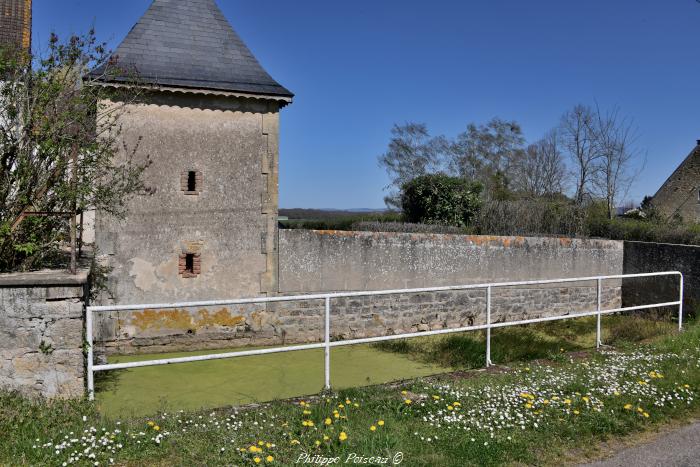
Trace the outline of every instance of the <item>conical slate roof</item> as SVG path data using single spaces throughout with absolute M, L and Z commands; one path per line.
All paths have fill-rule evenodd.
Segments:
M 116 50 L 114 55 L 120 68 L 127 70 L 124 74 L 129 76 L 110 75 L 105 81 L 126 81 L 136 76 L 140 82 L 162 86 L 226 91 L 285 97 L 293 97 L 292 93 L 274 80 L 262 67 L 225 18 L 214 0 L 154 0 L 147 11 L 131 30 Z M 98 69 L 93 74 L 101 74 L 103 70 Z

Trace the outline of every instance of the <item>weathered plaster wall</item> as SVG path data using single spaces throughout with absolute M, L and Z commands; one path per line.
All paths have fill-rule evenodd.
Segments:
M 280 230 L 280 293 L 293 295 L 309 292 L 408 288 L 503 281 L 618 274 L 622 271 L 622 243 L 613 241 L 411 234 Z M 98 335 L 108 353 L 126 353 L 319 341 L 323 332 L 323 302 L 315 300 L 252 306 L 219 307 L 171 311 L 163 310 L 111 313 L 102 319 Z M 485 292 L 480 290 L 332 300 L 332 333 L 334 337 L 358 337 L 478 324 L 485 321 Z M 596 285 L 590 282 L 546 287 L 513 287 L 493 290 L 493 321 L 514 320 L 523 318 L 594 310 L 596 305 Z M 604 288 L 604 304 L 608 307 L 620 305 L 620 281 L 608 281 Z
M 334 290 L 368 290 L 438 286 L 491 282 L 577 277 L 622 273 L 623 243 L 614 241 L 558 238 L 504 237 L 331 231 L 280 230 L 280 292 L 310 292 Z
M 0 387 L 19 391 L 28 396 L 62 397 L 82 397 L 84 393 L 83 319 L 84 311 L 84 292 L 87 279 L 87 271 L 80 272 L 77 276 L 55 271 L 0 275 Z
M 700 140 L 698 144 L 684 161 L 674 172 L 654 196 L 652 204 L 667 216 L 679 215 L 686 221 L 700 222 Z
M 136 147 L 139 157 L 150 156 L 151 164 L 145 172 L 145 183 L 152 193 L 134 198 L 128 205 L 128 217 L 120 221 L 98 212 L 96 222 L 96 243 L 103 260 L 113 268 L 108 281 L 113 300 L 103 298 L 101 303 L 146 303 L 240 296 L 256 296 L 276 291 L 276 245 L 278 138 L 278 103 L 262 100 L 177 93 L 153 93 L 143 97 L 139 103 L 127 105 L 128 113 L 121 118 L 122 140 L 127 146 L 121 157 Z M 179 256 L 185 253 L 201 254 L 201 274 L 194 278 L 184 278 L 179 272 Z M 182 191 L 181 175 L 191 170 L 202 174 L 198 195 L 189 195 Z
M 700 246 L 652 243 L 642 242 L 624 242 L 624 274 L 671 271 L 678 271 L 684 274 L 684 305 L 687 313 L 694 312 L 700 312 Z M 666 278 L 662 277 L 625 279 L 623 286 L 623 302 L 625 306 L 632 306 L 663 302 L 677 301 L 679 296 L 679 280 L 676 276 Z M 674 306 L 673 314 L 678 311 Z

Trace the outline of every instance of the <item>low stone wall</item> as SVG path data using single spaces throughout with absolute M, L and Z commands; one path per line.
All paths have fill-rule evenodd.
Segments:
M 624 274 L 671 271 L 678 271 L 684 274 L 684 307 L 687 313 L 700 312 L 700 246 L 637 242 L 624 242 Z M 624 306 L 633 306 L 654 303 L 676 301 L 679 296 L 679 281 L 677 276 L 666 278 L 662 277 L 625 279 L 623 286 L 623 293 L 622 297 Z M 677 308 L 668 311 L 675 313 Z
M 622 242 L 552 238 L 496 237 L 420 234 L 282 230 L 280 234 L 280 294 L 295 295 L 302 293 L 410 288 L 508 281 L 621 274 L 622 270 Z M 104 353 L 137 353 L 320 341 L 323 335 L 324 306 L 321 300 L 254 305 L 171 310 L 150 309 L 133 312 L 105 313 L 96 318 L 96 337 Z M 334 338 L 354 338 L 483 324 L 486 319 L 485 289 L 338 299 L 332 301 L 332 333 Z M 536 287 L 513 287 L 493 289 L 492 314 L 494 322 L 596 310 L 596 284 L 588 282 Z M 620 306 L 620 281 L 609 281 L 604 284 L 604 302 L 607 307 Z
M 277 345 L 290 343 L 317 342 L 323 340 L 325 306 L 323 300 L 304 300 L 257 305 L 188 309 L 164 310 L 151 309 L 133 312 L 113 312 L 102 317 L 96 338 L 101 344 L 101 353 L 123 354 L 223 348 L 247 345 Z M 333 339 L 359 338 L 486 324 L 486 291 L 482 289 L 344 298 L 331 299 L 331 334 Z M 572 314 L 595 310 L 597 302 L 596 287 L 590 283 L 561 287 L 526 288 L 514 287 L 493 289 L 492 297 L 492 322 L 501 322 L 548 316 Z M 618 307 L 620 302 L 620 288 L 618 283 L 603 287 L 603 303 L 606 308 Z
M 84 302 L 88 271 L 81 271 L 77 276 L 55 270 L 22 274 L 0 274 L 0 388 L 20 391 L 24 395 L 67 398 L 83 396 L 85 367 L 83 351 L 84 315 Z

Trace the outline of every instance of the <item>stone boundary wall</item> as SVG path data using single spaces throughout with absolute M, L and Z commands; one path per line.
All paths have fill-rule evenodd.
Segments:
M 684 307 L 686 313 L 700 312 L 700 246 L 639 242 L 626 241 L 624 245 L 624 274 L 670 271 L 680 271 L 684 276 Z M 624 279 L 622 297 L 624 306 L 632 306 L 678 300 L 679 292 L 678 285 L 680 280 L 675 276 L 666 278 L 662 277 L 631 279 Z M 677 313 L 677 307 L 673 310 L 668 310 L 673 313 Z
M 620 274 L 622 270 L 622 242 L 555 238 L 498 237 L 446 235 L 282 230 L 280 234 L 280 295 L 297 295 L 302 293 L 425 287 L 493 282 Z M 103 354 L 121 354 L 234 347 L 245 345 L 267 345 L 319 341 L 323 336 L 324 306 L 321 300 L 269 304 L 170 310 L 151 309 L 132 312 L 105 313 L 95 317 L 95 335 Z M 444 292 L 336 299 L 332 301 L 332 334 L 334 338 L 354 338 L 466 326 L 485 323 L 485 290 Z M 535 287 L 512 287 L 493 290 L 492 313 L 494 322 L 596 310 L 596 284 L 589 282 Z M 620 306 L 620 281 L 609 281 L 604 284 L 604 302 L 607 307 Z
M 0 388 L 18 391 L 28 396 L 36 396 L 68 398 L 82 397 L 84 393 L 85 360 L 83 355 L 84 315 L 84 303 L 89 272 L 85 270 L 73 275 L 59 271 L 45 271 L 30 273 L 0 274 Z

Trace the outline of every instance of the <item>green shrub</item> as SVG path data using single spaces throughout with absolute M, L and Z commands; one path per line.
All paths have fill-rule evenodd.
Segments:
M 401 199 L 404 216 L 408 222 L 446 225 L 464 227 L 470 224 L 478 213 L 481 204 L 480 195 L 483 189 L 482 185 L 478 183 L 471 183 L 462 178 L 449 176 L 444 174 L 430 174 L 417 177 L 403 185 Z

